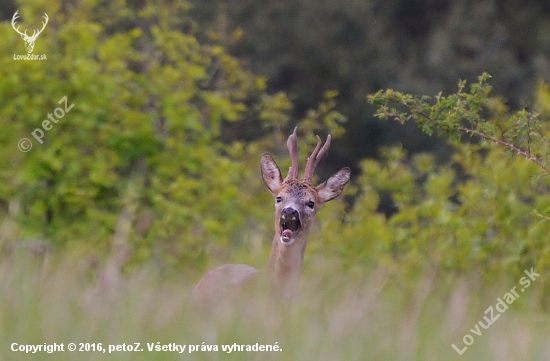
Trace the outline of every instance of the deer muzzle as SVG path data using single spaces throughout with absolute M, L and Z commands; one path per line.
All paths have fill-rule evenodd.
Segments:
M 280 219 L 281 233 L 281 240 L 284 244 L 289 245 L 293 243 L 295 233 L 299 231 L 301 225 L 299 213 L 298 211 L 292 208 L 288 207 L 283 209 Z

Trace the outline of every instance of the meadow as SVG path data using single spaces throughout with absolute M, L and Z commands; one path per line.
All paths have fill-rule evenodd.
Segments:
M 288 301 L 273 299 L 269 292 L 257 292 L 244 303 L 235 305 L 220 317 L 213 319 L 197 312 L 191 301 L 192 281 L 185 272 L 166 278 L 153 267 L 145 265 L 113 282 L 104 282 L 89 262 L 65 255 L 37 255 L 25 250 L 18 250 L 8 257 L 3 257 L 0 266 L 0 332 L 2 343 L 0 355 L 3 360 L 354 360 L 547 360 L 550 353 L 550 326 L 548 313 L 539 305 L 543 280 L 537 278 L 486 330 L 479 327 L 480 335 L 476 335 L 475 325 L 487 315 L 485 311 L 514 286 L 519 286 L 519 281 L 507 278 L 485 285 L 474 277 L 454 277 L 436 269 L 428 269 L 413 280 L 405 282 L 387 269 L 379 268 L 348 276 L 338 274 L 338 268 L 328 267 L 330 262 L 317 262 L 318 268 L 309 267 L 303 279 L 300 293 Z M 13 343 L 21 345 L 64 343 L 65 352 L 27 354 L 21 351 L 10 351 Z M 238 351 L 237 345 L 279 345 L 280 351 Z M 187 345 L 183 353 L 176 351 L 149 351 L 150 344 L 161 345 Z M 465 351 L 463 337 L 469 333 L 474 341 Z M 67 344 L 74 342 L 81 351 L 68 352 Z M 138 347 L 142 352 L 122 351 L 127 346 Z M 207 345 L 217 345 L 218 351 L 203 351 Z M 109 352 L 109 345 L 119 345 L 119 351 Z M 85 351 L 101 347 L 106 351 Z M 452 344 L 462 351 L 462 356 L 453 348 Z

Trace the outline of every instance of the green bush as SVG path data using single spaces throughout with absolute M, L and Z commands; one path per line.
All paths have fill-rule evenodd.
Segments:
M 284 146 L 287 132 L 296 124 L 287 124 L 292 103 L 284 93 L 267 94 L 265 79 L 246 70 L 216 42 L 204 43 L 197 40 L 188 11 L 188 5 L 182 1 L 149 2 L 140 7 L 129 7 L 123 2 L 111 3 L 105 7 L 92 0 L 65 8 L 60 0 L 44 4 L 20 4 L 21 25 L 30 27 L 36 14 L 49 13 L 49 23 L 36 42 L 35 54 L 47 54 L 47 61 L 16 61 L 9 57 L 0 58 L 0 118 L 3 128 L 0 152 L 0 208 L 4 216 L 17 222 L 7 241 L 40 239 L 49 244 L 97 257 L 109 253 L 113 237 L 118 234 L 132 261 L 139 263 L 153 259 L 161 266 L 203 269 L 210 255 L 218 261 L 231 259 L 231 251 L 258 238 L 270 239 L 272 210 L 271 201 L 259 175 L 259 158 L 267 149 L 287 158 Z M 299 123 L 303 140 L 300 147 L 310 147 L 315 132 L 342 134 L 342 117 L 333 110 L 337 93 L 328 91 L 325 100 Z M 24 52 L 23 42 L 8 22 L 0 26 L 0 47 L 4 54 Z M 63 96 L 73 108 L 48 130 L 42 128 L 42 121 L 57 109 Z M 250 140 L 239 136 L 239 130 L 253 124 L 264 132 Z M 27 137 L 34 145 L 29 152 L 18 151 L 17 140 Z M 40 142 L 31 135 L 37 127 L 44 134 Z M 125 222 L 132 226 L 121 234 Z M 259 246 L 263 253 L 269 243 Z
M 245 120 L 265 123 L 268 131 L 283 124 L 284 112 L 290 105 L 284 94 L 266 95 L 264 80 L 243 69 L 238 61 L 215 44 L 200 44 L 192 32 L 181 31 L 183 19 L 187 19 L 187 5 L 180 1 L 151 3 L 136 11 L 121 4 L 111 4 L 109 17 L 101 17 L 102 7 L 92 0 L 62 9 L 60 0 L 44 4 L 21 4 L 19 8 L 26 27 L 35 14 L 48 13 L 51 21 L 36 42 L 35 54 L 47 53 L 47 61 L 16 61 L 7 56 L 1 58 L 0 114 L 3 130 L 1 151 L 0 200 L 5 215 L 9 204 L 20 204 L 20 211 L 14 215 L 19 225 L 17 237 L 25 239 L 39 237 L 55 245 L 74 247 L 101 254 L 107 250 L 119 216 L 128 202 L 135 204 L 132 216 L 134 224 L 130 235 L 134 258 L 138 261 L 158 257 L 189 266 L 196 266 L 205 260 L 203 247 L 210 242 L 227 244 L 248 219 L 247 203 L 239 200 L 242 185 L 253 177 L 248 159 L 260 152 L 254 142 L 246 145 L 236 139 L 223 139 L 223 130 Z M 65 96 L 74 107 L 45 133 L 42 145 L 31 134 L 58 106 L 58 100 Z M 23 42 L 7 22 L 0 27 L 2 35 L 0 46 L 4 54 L 24 52 Z M 17 140 L 24 137 L 30 139 L 34 146 L 27 154 L 18 151 Z M 122 24 L 130 18 L 136 24 L 126 30 Z M 129 186 L 135 194 L 130 200 L 124 198 Z M 255 194 L 261 183 L 257 181 L 248 189 Z
M 446 136 L 454 152 L 452 158 L 442 164 L 436 164 L 433 155 L 422 154 L 409 157 L 400 149 L 387 149 L 383 162 L 365 161 L 361 164 L 362 174 L 358 181 L 359 193 L 352 209 L 344 222 L 326 237 L 335 239 L 339 233 L 341 241 L 334 246 L 353 264 L 362 260 L 389 263 L 404 273 L 417 273 L 428 267 L 434 267 L 441 272 L 474 273 L 490 281 L 495 274 L 516 275 L 531 266 L 547 276 L 549 272 L 550 250 L 546 240 L 550 230 L 548 219 L 550 200 L 547 160 L 550 129 L 547 122 L 538 119 L 536 113 L 524 110 L 510 114 L 502 99 L 490 94 L 491 87 L 485 81 L 490 77 L 485 74 L 467 90 L 465 82 L 460 82 L 457 93 L 446 96 L 439 94 L 433 98 L 426 96 L 418 97 L 391 90 L 384 90 L 369 96 L 369 100 L 378 106 L 378 116 L 383 119 L 394 118 L 401 122 L 414 122 L 426 133 Z M 391 194 L 399 211 L 387 220 L 376 213 L 376 197 L 383 192 Z M 538 108 L 547 110 L 547 88 L 540 86 Z

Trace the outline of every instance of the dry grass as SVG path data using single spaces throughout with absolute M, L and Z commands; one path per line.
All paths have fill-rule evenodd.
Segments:
M 366 271 L 364 275 L 343 277 L 331 270 L 305 275 L 300 295 L 291 301 L 273 300 L 269 292 L 257 291 L 221 318 L 213 321 L 195 312 L 190 297 L 192 283 L 183 272 L 175 278 L 166 279 L 147 266 L 121 278 L 116 285 L 104 286 L 89 265 L 82 261 L 53 259 L 46 265 L 41 257 L 30 256 L 24 251 L 0 261 L 0 360 L 473 360 L 548 360 L 550 356 L 550 326 L 548 314 L 536 305 L 541 296 L 535 285 L 526 291 L 497 321 L 479 336 L 474 336 L 474 342 L 461 357 L 450 345 L 463 346 L 462 338 L 483 316 L 484 310 L 509 289 L 510 283 L 504 280 L 488 287 L 467 279 L 458 279 L 429 272 L 405 283 L 382 269 Z M 111 344 L 140 342 L 144 352 L 68 352 L 30 355 L 9 351 L 12 342 L 23 344 L 64 343 L 101 343 L 104 348 Z M 147 343 L 199 345 L 203 343 L 218 346 L 219 352 L 147 352 Z M 283 349 L 278 352 L 222 352 L 221 344 L 276 344 Z

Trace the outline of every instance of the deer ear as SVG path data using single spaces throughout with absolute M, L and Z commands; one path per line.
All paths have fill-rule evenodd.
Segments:
M 260 161 L 262 177 L 264 183 L 271 193 L 275 196 L 279 191 L 283 183 L 283 179 L 279 168 L 270 154 L 264 153 Z
M 323 204 L 339 196 L 348 182 L 350 178 L 351 172 L 349 168 L 345 167 L 332 176 L 325 182 L 319 185 L 315 189 L 317 190 L 319 199 L 322 205 Z

